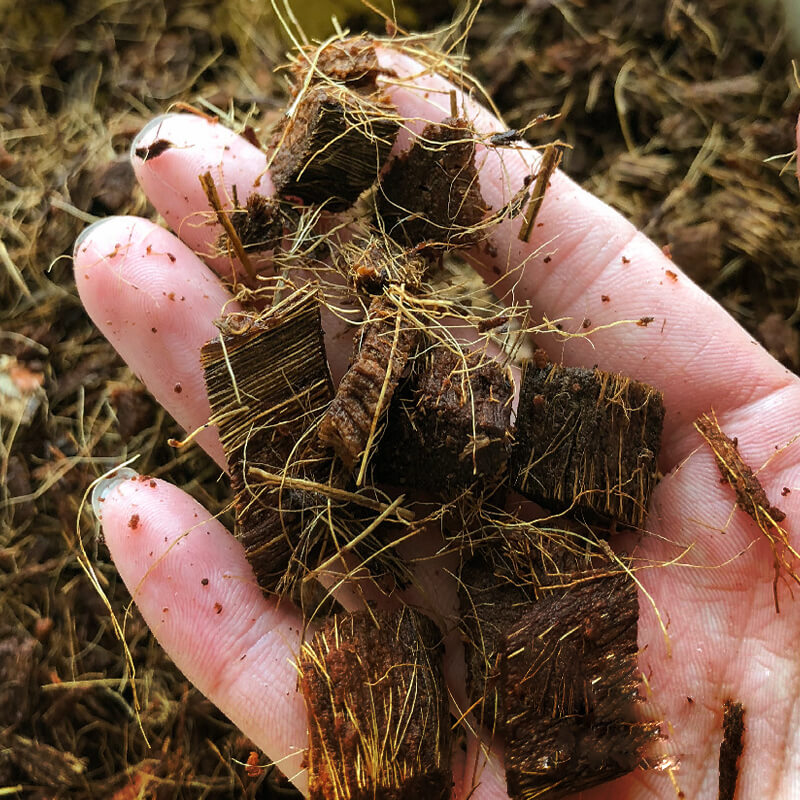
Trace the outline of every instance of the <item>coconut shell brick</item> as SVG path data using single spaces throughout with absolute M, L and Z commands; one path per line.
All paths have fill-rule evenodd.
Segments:
M 539 599 L 521 619 L 504 641 L 500 658 L 499 692 L 501 699 L 507 788 L 511 798 L 547 797 L 555 800 L 620 777 L 646 763 L 648 746 L 659 736 L 657 723 L 636 721 L 635 710 L 638 698 L 637 649 L 638 602 L 635 581 L 625 572 L 578 585 L 563 594 Z
M 644 524 L 651 494 L 657 480 L 657 459 L 664 417 L 663 396 L 655 388 L 626 377 L 597 370 L 556 365 L 539 366 L 527 361 L 523 368 L 515 444 L 513 449 L 511 476 L 515 488 L 531 499 L 553 510 L 573 509 L 588 512 L 588 516 L 614 520 L 625 525 L 639 527 Z
M 397 612 L 364 612 L 334 616 L 302 649 L 299 659 L 300 687 L 305 700 L 309 722 L 309 743 L 306 759 L 311 800 L 407 800 L 450 798 L 452 784 L 450 761 L 450 722 L 448 700 L 441 663 L 443 649 L 439 630 L 428 618 L 408 608 Z
M 286 476 L 311 477 L 329 470 L 330 459 L 310 446 L 307 430 L 315 425 L 334 394 L 324 347 L 318 298 L 315 291 L 300 290 L 264 314 L 237 314 L 223 320 L 221 336 L 203 346 L 201 357 L 212 413 L 212 423 L 217 425 L 228 463 L 235 500 L 236 520 L 235 534 L 241 542 L 261 588 L 270 593 L 278 589 L 297 542 L 305 514 L 314 514 L 309 508 L 315 506 L 303 491 L 283 491 L 280 486 L 256 489 L 247 469 L 254 467 Z
M 360 195 L 374 183 L 388 156 L 398 130 L 396 110 L 389 100 L 378 94 L 367 97 L 345 88 L 326 85 L 315 85 L 299 98 L 291 116 L 286 118 L 275 134 L 273 145 L 277 147 L 270 171 L 276 190 L 285 196 L 296 197 L 308 204 L 325 204 L 329 211 L 341 211 L 350 207 Z
M 334 449 L 345 465 L 350 469 L 368 446 L 371 432 L 377 429 L 377 420 L 385 416 L 396 388 L 410 358 L 414 353 L 420 338 L 419 330 L 409 327 L 398 308 L 385 298 L 376 296 L 370 305 L 368 318 L 357 344 L 357 350 L 352 364 L 340 383 L 335 397 L 320 424 L 319 435 L 321 441 Z
M 381 182 L 377 207 L 387 232 L 398 241 L 408 245 L 447 248 L 469 246 L 480 240 L 482 233 L 479 227 L 487 212 L 486 204 L 481 194 L 475 162 L 475 134 L 467 120 L 448 118 L 437 124 L 428 124 L 410 150 L 395 159 Z
M 478 353 L 457 353 L 443 347 L 436 347 L 426 357 L 419 371 L 412 391 L 393 407 L 376 459 L 376 475 L 390 483 L 434 490 L 456 490 L 467 487 L 481 479 L 496 481 L 505 473 L 511 443 L 509 431 L 513 388 L 507 371 L 495 360 Z

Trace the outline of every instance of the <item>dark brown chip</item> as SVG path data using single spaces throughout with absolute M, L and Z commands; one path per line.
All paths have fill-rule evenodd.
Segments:
M 394 392 L 410 358 L 415 350 L 421 334 L 417 329 L 409 327 L 398 308 L 384 297 L 376 297 L 372 301 L 362 335 L 358 339 L 356 355 L 319 427 L 319 437 L 322 442 L 332 447 L 347 467 L 352 468 L 369 443 L 371 433 L 377 430 L 378 421 L 386 414 Z
M 428 618 L 406 608 L 398 612 L 343 614 L 330 619 L 312 641 L 304 645 L 299 658 L 300 684 L 309 718 L 309 745 L 306 758 L 311 800 L 412 800 L 449 798 L 452 788 L 449 709 L 441 662 L 443 649 L 439 630 Z
M 372 186 L 388 156 L 398 130 L 396 110 L 389 100 L 377 93 L 369 97 L 335 86 L 311 86 L 298 102 L 292 113 L 277 130 L 273 142 L 277 150 L 271 168 L 272 180 L 278 192 L 286 196 L 299 198 L 305 203 L 324 204 L 329 211 L 342 211 L 351 206 L 363 191 Z
M 307 430 L 315 425 L 334 394 L 324 347 L 318 298 L 314 291 L 301 289 L 262 315 L 238 314 L 225 319 L 221 337 L 204 345 L 201 356 L 212 412 L 212 421 L 218 427 L 228 463 L 236 510 L 236 532 L 263 591 L 277 591 L 304 524 L 303 514 L 314 514 L 305 509 L 308 493 L 275 484 L 255 490 L 249 470 L 253 467 L 288 478 L 311 478 L 328 469 L 330 460 L 309 448 Z
M 602 556 L 589 557 L 577 546 L 545 539 L 543 533 L 531 524 L 520 524 L 519 530 L 504 530 L 502 549 L 475 555 L 462 565 L 459 584 L 460 626 L 464 641 L 467 671 L 467 692 L 470 706 L 481 723 L 494 730 L 499 701 L 496 688 L 499 675 L 499 654 L 505 639 L 538 599 L 564 593 L 578 580 L 615 569 L 610 561 Z
M 271 250 L 280 244 L 284 234 L 285 227 L 294 227 L 294 222 L 287 211 L 282 208 L 282 204 L 277 199 L 254 193 L 247 198 L 244 209 L 230 214 L 231 223 L 245 250 L 259 252 Z
M 658 724 L 636 722 L 634 710 L 638 697 L 637 658 L 638 603 L 636 585 L 628 574 L 622 573 L 581 584 L 560 595 L 542 598 L 524 615 L 506 639 L 501 651 L 499 689 L 502 709 L 507 787 L 511 798 L 547 797 L 556 800 L 624 775 L 646 761 L 646 748 L 658 736 Z
M 397 158 L 381 181 L 378 209 L 388 232 L 394 239 L 412 246 L 424 245 L 447 248 L 473 245 L 483 236 L 479 227 L 487 212 L 487 206 L 481 194 L 475 164 L 475 133 L 467 120 L 448 118 L 437 124 L 429 124 L 410 150 Z
M 315 73 L 312 80 L 316 82 L 327 79 L 345 83 L 351 88 L 372 93 L 377 87 L 377 77 L 381 71 L 375 50 L 375 43 L 368 36 L 358 36 L 332 42 L 321 48 L 303 48 L 292 68 L 292 72 L 296 92 L 305 82 L 310 68 L 314 65 Z
M 406 396 L 400 399 L 393 407 L 375 459 L 376 475 L 390 483 L 428 489 L 449 491 L 464 488 L 481 479 L 498 479 L 504 474 L 510 450 L 510 419 L 513 388 L 508 373 L 494 359 L 478 353 L 456 353 L 443 347 L 435 347 L 426 357 Z
M 528 361 L 524 364 L 511 472 L 514 486 L 528 497 L 553 510 L 572 508 L 588 511 L 589 515 L 617 521 L 625 525 L 641 527 L 645 522 L 650 496 L 657 479 L 657 459 L 664 417 L 663 396 L 654 388 L 623 376 L 590 369 L 552 365 L 541 368 Z
M 509 575 L 496 568 L 481 555 L 476 555 L 462 566 L 459 585 L 460 623 L 465 647 L 466 669 L 466 687 L 469 706 L 480 723 L 493 731 L 498 717 L 498 700 L 496 683 L 499 676 L 497 659 L 500 646 L 506 636 L 530 606 L 531 596 L 526 590 L 516 585 Z
M 719 800 L 734 800 L 739 769 L 738 762 L 743 750 L 744 722 L 744 708 L 741 703 L 725 700 L 723 706 L 723 740 L 720 747 L 719 764 L 719 789 L 718 796 Z

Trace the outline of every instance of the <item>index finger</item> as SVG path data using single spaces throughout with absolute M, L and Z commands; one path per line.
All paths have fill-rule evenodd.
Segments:
M 563 319 L 564 331 L 581 332 L 586 321 L 588 330 L 627 319 L 631 322 L 598 330 L 588 338 L 542 337 L 540 344 L 557 359 L 571 365 L 597 365 L 603 369 L 630 375 L 660 388 L 665 396 L 664 465 L 672 466 L 697 444 L 690 423 L 703 411 L 713 407 L 720 413 L 750 405 L 756 407 L 783 389 L 795 403 L 800 397 L 798 379 L 771 357 L 726 311 L 687 277 L 662 251 L 612 208 L 579 187 L 561 171 L 554 172 L 529 243 L 518 239 L 522 219 L 505 220 L 492 230 L 487 241 L 471 251 L 471 259 L 482 276 L 508 300 L 530 302 L 534 314 Z M 426 121 L 439 122 L 450 114 L 450 91 L 457 90 L 458 106 L 481 137 L 505 129 L 501 121 L 450 82 L 396 49 L 380 48 L 379 61 L 391 76 L 384 78 L 388 93 L 415 130 L 421 130 Z M 531 147 L 517 142 L 512 150 L 478 144 L 476 157 L 481 191 L 489 208 L 503 207 L 536 171 L 541 156 Z

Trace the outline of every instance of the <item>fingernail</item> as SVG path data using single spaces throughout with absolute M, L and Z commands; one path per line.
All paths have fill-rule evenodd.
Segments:
M 91 233 L 95 232 L 101 226 L 109 221 L 118 218 L 115 216 L 109 216 L 98 220 L 85 228 L 80 233 L 76 238 L 73 249 L 73 257 L 77 255 L 80 246 L 88 237 Z
M 131 145 L 130 154 L 131 160 L 137 159 L 141 161 L 145 161 L 156 156 L 150 153 L 150 149 L 154 143 L 160 139 L 159 130 L 165 121 L 173 117 L 181 116 L 180 114 L 172 113 L 167 113 L 158 116 L 149 121 L 134 138 Z
M 96 484 L 93 489 L 91 499 L 92 506 L 95 516 L 98 520 L 102 520 L 102 505 L 113 490 L 126 480 L 130 480 L 138 477 L 139 475 L 136 471 L 128 467 L 121 467 L 110 475 L 105 477 Z

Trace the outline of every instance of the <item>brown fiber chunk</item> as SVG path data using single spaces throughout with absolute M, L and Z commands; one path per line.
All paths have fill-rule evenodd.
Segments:
M 317 293 L 303 288 L 263 314 L 236 314 L 225 319 L 222 335 L 203 346 L 201 356 L 212 412 L 212 421 L 218 427 L 229 468 L 236 509 L 236 532 L 263 591 L 276 592 L 295 548 L 305 513 L 310 514 L 307 492 L 285 490 L 279 485 L 254 491 L 248 469 L 252 467 L 291 477 L 312 477 L 330 462 L 303 443 L 309 440 L 307 429 L 315 424 L 334 393 L 324 348 Z
M 306 48 L 298 57 L 292 69 L 296 89 L 302 86 L 313 63 L 315 69 L 314 82 L 327 79 L 345 83 L 349 86 L 364 91 L 374 91 L 377 86 L 377 76 L 381 71 L 375 50 L 375 43 L 367 36 L 356 36 L 332 42 L 321 49 L 315 48 Z
M 371 432 L 377 429 L 377 422 L 385 415 L 397 386 L 409 359 L 413 355 L 420 337 L 419 329 L 409 327 L 398 308 L 383 297 L 376 297 L 372 301 L 354 361 L 340 383 L 336 396 L 325 414 L 319 427 L 319 436 L 322 442 L 332 447 L 347 467 L 351 469 L 368 444 Z
M 480 723 L 493 731 L 498 715 L 498 699 L 496 688 L 498 673 L 497 660 L 500 644 L 530 606 L 531 598 L 525 590 L 515 584 L 510 577 L 494 567 L 482 555 L 476 555 L 462 566 L 459 587 L 460 618 L 465 648 L 466 670 L 466 686 L 468 701 Z
M 439 629 L 427 618 L 409 608 L 394 612 L 344 614 L 331 618 L 311 642 L 304 644 L 299 658 L 300 684 L 310 721 L 307 760 L 310 800 L 421 800 L 444 800 L 450 796 L 452 784 L 450 761 L 450 722 L 448 700 L 441 663 L 443 649 Z
M 257 193 L 252 193 L 247 199 L 244 209 L 238 210 L 230 215 L 233 228 L 239 238 L 244 249 L 250 251 L 260 252 L 274 249 L 282 240 L 285 226 L 295 227 L 286 210 L 282 209 L 280 201 Z
M 487 208 L 480 191 L 475 162 L 475 134 L 467 120 L 450 117 L 437 124 L 429 124 L 410 150 L 396 159 L 382 180 L 379 196 L 379 212 L 390 235 L 397 240 L 413 246 L 424 244 L 443 247 L 470 246 L 481 238 L 482 232 L 476 229 L 485 217 Z
M 727 436 L 721 429 L 715 417 L 705 414 L 695 421 L 695 427 L 713 451 L 721 476 L 735 491 L 738 506 L 758 524 L 772 526 L 785 520 L 785 513 L 777 507 L 771 505 L 763 487 L 750 466 L 745 463 L 738 451 L 738 441 Z
M 780 524 L 786 517 L 785 512 L 771 504 L 762 485 L 750 466 L 744 462 L 738 450 L 738 440 L 729 438 L 721 429 L 713 412 L 695 420 L 694 425 L 714 454 L 722 479 L 733 488 L 739 508 L 751 517 L 770 544 L 774 558 L 774 572 L 773 589 L 775 608 L 779 611 L 777 585 L 782 571 L 796 583 L 800 584 L 796 568 L 800 555 L 792 545 L 785 530 Z
M 292 114 L 277 130 L 273 143 L 277 150 L 271 166 L 271 176 L 277 191 L 286 196 L 300 198 L 304 203 L 325 204 L 329 211 L 341 211 L 350 207 L 362 192 L 374 183 L 390 151 L 398 130 L 395 107 L 380 93 L 369 97 L 335 86 L 319 85 L 312 87 L 302 96 Z
M 457 353 L 443 347 L 435 347 L 426 357 L 408 394 L 394 405 L 376 456 L 376 470 L 380 478 L 391 483 L 435 490 L 453 490 L 467 487 L 480 479 L 496 479 L 504 474 L 510 450 L 510 419 L 513 388 L 508 374 L 496 360 L 479 353 Z
M 624 775 L 645 762 L 645 750 L 658 734 L 658 724 L 637 722 L 633 711 L 638 697 L 637 656 L 638 601 L 636 585 L 629 575 L 622 573 L 581 584 L 558 596 L 544 597 L 534 604 L 506 638 L 500 660 L 499 692 L 502 706 L 507 787 L 511 798 L 547 797 L 556 800 Z
M 512 458 L 512 479 L 515 489 L 552 510 L 583 509 L 595 516 L 638 527 L 644 525 L 651 493 L 657 481 L 657 460 L 664 414 L 663 395 L 652 387 L 620 375 L 590 369 L 553 365 L 539 368 L 527 361 L 523 368 L 516 437 Z
M 744 708 L 741 703 L 725 700 L 723 707 L 723 740 L 720 746 L 719 763 L 719 789 L 718 796 L 719 800 L 734 800 L 739 768 L 738 762 L 743 750 L 744 722 Z

